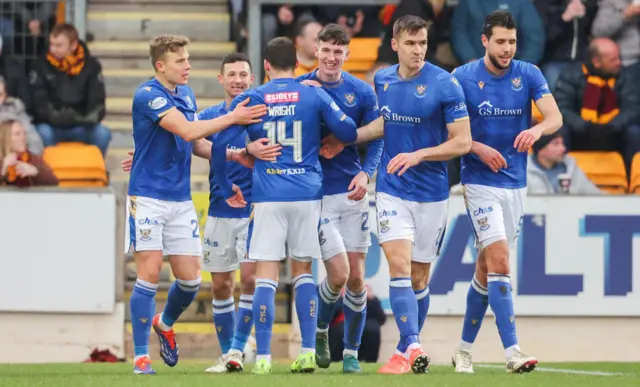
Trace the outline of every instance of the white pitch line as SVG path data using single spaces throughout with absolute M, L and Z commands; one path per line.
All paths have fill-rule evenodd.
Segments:
M 590 375 L 597 376 L 629 376 L 634 375 L 629 373 L 620 373 L 600 371 L 575 370 L 567 369 L 545 368 L 543 367 L 536 367 L 536 371 L 557 373 L 572 374 Z M 500 369 L 504 369 L 504 366 L 494 365 L 480 364 L 476 366 L 482 368 Z

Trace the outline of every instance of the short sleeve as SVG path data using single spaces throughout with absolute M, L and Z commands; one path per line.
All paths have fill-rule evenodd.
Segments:
M 166 94 L 156 88 L 150 87 L 146 87 L 138 90 L 135 97 L 134 105 L 136 109 L 136 114 L 139 114 L 152 121 L 155 122 L 166 115 L 174 106 L 173 101 L 169 98 L 167 98 Z
M 442 97 L 441 103 L 444 112 L 446 123 L 450 123 L 468 118 L 468 114 L 464 92 L 458 80 L 455 76 L 448 74 L 438 77 L 440 89 Z
M 551 92 L 548 86 L 547 82 L 540 69 L 536 66 L 532 64 L 527 64 L 528 68 L 527 75 L 528 73 L 528 82 L 530 97 L 534 102 L 548 95 L 551 95 Z

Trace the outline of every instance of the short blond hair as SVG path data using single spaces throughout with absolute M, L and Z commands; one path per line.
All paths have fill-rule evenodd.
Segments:
M 149 46 L 149 54 L 152 66 L 156 71 L 156 62 L 162 58 L 167 52 L 177 52 L 189 44 L 189 39 L 184 36 L 162 35 L 163 36 L 158 36 L 151 40 Z

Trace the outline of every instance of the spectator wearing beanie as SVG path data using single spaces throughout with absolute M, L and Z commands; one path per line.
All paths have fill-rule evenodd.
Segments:
M 542 195 L 564 194 L 581 195 L 597 195 L 603 193 L 587 177 L 577 164 L 574 158 L 567 155 L 562 136 L 557 132 L 550 135 L 541 137 L 533 146 L 533 154 L 530 154 L 527 166 L 527 194 Z

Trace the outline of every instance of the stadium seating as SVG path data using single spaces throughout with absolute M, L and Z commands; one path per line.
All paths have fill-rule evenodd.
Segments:
M 640 194 L 640 152 L 635 154 L 634 158 L 632 160 L 630 175 L 630 183 L 629 192 L 631 193 Z
M 579 167 L 581 168 L 590 180 L 602 190 L 611 193 L 623 194 L 627 192 L 628 185 L 627 178 L 627 174 L 622 156 L 616 152 L 601 152 L 575 151 L 568 154 L 575 158 Z
M 349 45 L 349 49 L 350 51 L 348 60 L 344 64 L 343 69 L 358 78 L 364 80 L 368 71 L 373 67 L 377 58 L 378 48 L 381 42 L 381 38 L 353 38 Z
M 58 178 L 62 187 L 103 187 L 107 185 L 108 181 L 105 162 L 100 151 L 96 146 L 77 143 L 62 143 L 55 146 L 45 148 L 43 158 L 52 169 Z

